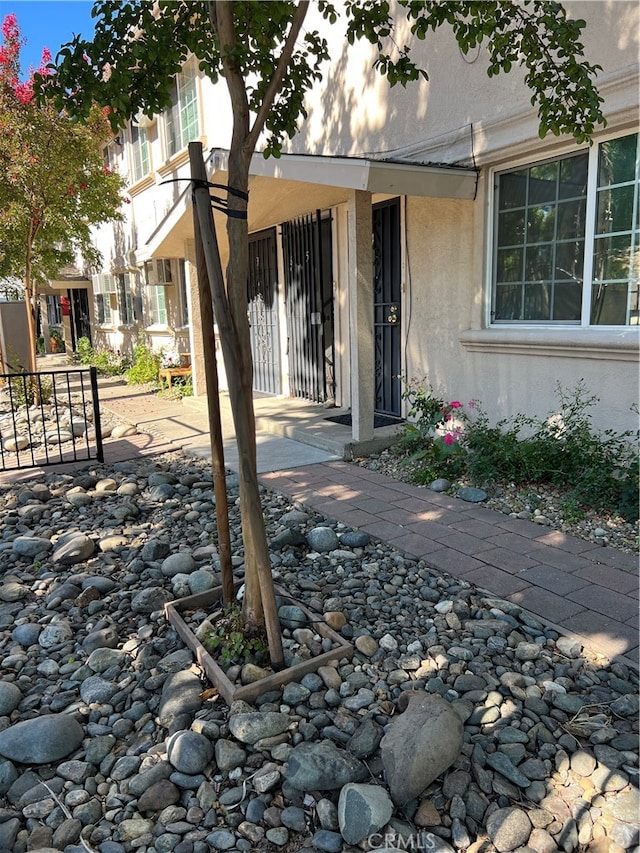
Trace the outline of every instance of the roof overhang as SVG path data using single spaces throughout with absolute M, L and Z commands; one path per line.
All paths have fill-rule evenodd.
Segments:
M 365 158 L 286 154 L 278 158 L 265 158 L 260 154 L 253 154 L 250 167 L 249 231 L 256 231 L 296 217 L 310 210 L 335 206 L 346 202 L 353 191 L 362 191 L 377 195 L 398 195 L 472 200 L 476 197 L 477 171 L 470 168 L 403 163 Z M 148 239 L 147 243 L 135 253 L 138 264 L 153 257 L 184 257 L 184 240 L 193 236 L 191 190 L 187 187 Z M 206 163 L 209 178 L 217 183 L 226 183 L 229 152 L 224 149 L 212 149 Z M 222 250 L 225 241 L 225 220 L 223 214 L 216 213 L 215 218 Z
M 278 158 L 266 158 L 261 154 L 254 154 L 250 166 L 250 175 L 346 189 L 366 191 L 375 194 L 385 194 L 445 198 L 474 199 L 476 191 L 477 175 L 475 170 L 467 168 L 428 165 L 366 158 L 289 154 L 284 154 Z M 228 151 L 214 148 L 210 156 L 210 161 L 216 170 L 227 171 Z
M 88 288 L 92 283 L 84 276 L 73 276 L 71 277 L 61 277 L 49 281 L 48 283 L 51 288 L 55 290 L 79 289 Z

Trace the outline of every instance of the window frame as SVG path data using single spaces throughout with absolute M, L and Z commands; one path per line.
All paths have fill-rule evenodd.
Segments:
M 135 318 L 133 289 L 132 287 L 133 281 L 130 273 L 120 273 L 116 275 L 117 298 L 120 326 L 134 326 Z
M 197 68 L 193 60 L 188 60 L 182 69 L 172 80 L 171 105 L 163 110 L 164 136 L 164 142 L 167 159 L 174 157 L 187 146 L 189 141 L 200 136 L 200 112 Z M 187 122 L 184 115 L 193 104 L 195 111 L 195 117 Z M 192 86 L 192 95 L 185 97 L 188 86 Z
M 129 141 L 130 143 L 129 160 L 131 184 L 135 184 L 141 181 L 151 173 L 151 150 L 147 134 L 146 129 L 137 125 L 132 122 L 129 129 Z
M 168 316 L 166 292 L 166 286 L 162 285 L 149 285 L 147 288 L 146 311 L 148 319 L 147 327 L 167 328 L 168 324 Z M 162 291 L 162 298 L 160 299 L 160 291 Z M 164 320 L 161 318 L 164 313 Z
M 496 167 L 490 171 L 488 186 L 488 218 L 487 239 L 488 261 L 486 267 L 486 329 L 532 329 L 547 330 L 551 329 L 578 330 L 631 330 L 638 328 L 637 313 L 630 307 L 634 278 L 632 265 L 630 272 L 631 283 L 628 283 L 627 310 L 629 321 L 622 324 L 592 324 L 592 300 L 596 283 L 593 278 L 596 237 L 597 198 L 599 190 L 599 162 L 601 146 L 613 140 L 636 135 L 636 157 L 640 157 L 640 133 L 631 129 L 601 136 L 590 148 L 584 147 L 562 151 L 552 156 L 541 158 L 520 158 L 506 166 Z M 581 307 L 579 319 L 570 321 L 538 320 L 495 320 L 495 311 L 497 288 L 498 242 L 498 218 L 500 210 L 500 177 L 546 164 L 558 163 L 580 154 L 587 154 L 586 205 L 584 223 Z M 636 197 L 640 200 L 640 190 L 636 181 Z M 554 238 L 553 246 L 558 246 L 558 240 Z M 639 246 L 632 242 L 637 251 Z M 632 219 L 631 233 L 634 230 Z

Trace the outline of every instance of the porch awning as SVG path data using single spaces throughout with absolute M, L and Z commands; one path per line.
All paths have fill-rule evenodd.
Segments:
M 279 158 L 266 159 L 257 152 L 252 158 L 250 169 L 249 231 L 256 231 L 295 217 L 314 209 L 331 207 L 346 202 L 353 190 L 367 191 L 375 195 L 398 195 L 472 200 L 476 194 L 477 172 L 473 168 L 380 160 L 369 158 L 284 154 Z M 187 186 L 136 257 L 139 263 L 152 257 L 183 257 L 185 240 L 192 235 L 191 190 Z M 209 178 L 218 183 L 225 183 L 229 152 L 225 149 L 212 149 L 206 163 Z M 219 239 L 224 242 L 224 216 L 216 213 Z

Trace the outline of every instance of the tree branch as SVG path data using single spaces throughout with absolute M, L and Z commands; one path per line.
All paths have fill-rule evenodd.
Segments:
M 270 81 L 258 113 L 251 128 L 247 144 L 254 151 L 259 136 L 262 131 L 276 96 L 286 75 L 296 42 L 309 7 L 309 0 L 301 0 L 298 4 L 283 48 L 280 56 L 276 70 Z

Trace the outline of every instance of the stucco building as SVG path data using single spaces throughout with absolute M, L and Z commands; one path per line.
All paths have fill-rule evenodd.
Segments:
M 352 409 L 354 438 L 365 439 L 372 433 L 374 412 L 401 417 L 407 413 L 400 376 L 424 378 L 448 399 L 478 400 L 495 419 L 518 412 L 543 415 L 557 405 L 556 383 L 571 389 L 579 382 L 602 399 L 594 418 L 597 426 L 621 430 L 637 426 L 639 330 L 639 7 L 634 1 L 567 2 L 569 15 L 587 20 L 584 36 L 587 60 L 603 66 L 597 81 L 608 123 L 589 145 L 579 146 L 570 138 L 538 137 L 538 121 L 520 70 L 489 79 L 484 47 L 464 57 L 446 27 L 416 45 L 430 79 L 392 90 L 375 72 L 370 46 L 352 45 L 329 32 L 331 61 L 323 81 L 308 97 L 308 117 L 280 160 L 254 155 L 250 188 L 251 277 L 248 285 L 256 390 L 271 394 L 337 404 Z M 151 120 L 141 116 L 111 142 L 105 156 L 129 181 L 125 220 L 95 233 L 105 262 L 88 289 L 93 345 L 129 349 L 142 328 L 155 348 L 168 347 L 192 354 L 195 394 L 205 393 L 189 184 L 172 180 L 189 176 L 187 144 L 194 139 L 203 142 L 210 180 L 224 185 L 231 116 L 224 84 L 214 86 L 189 62 L 175 81 L 174 106 Z M 215 214 L 223 264 L 228 254 L 224 217 Z

